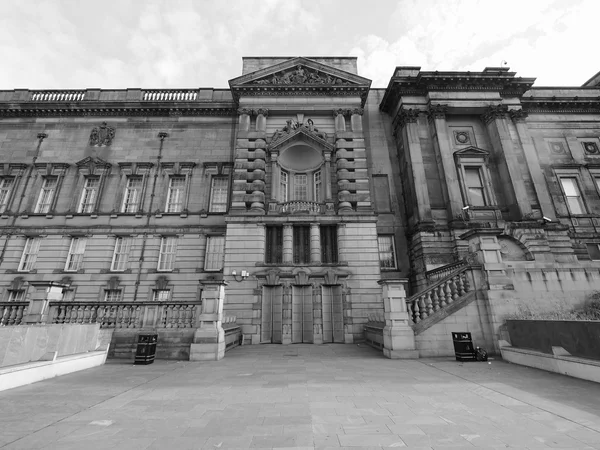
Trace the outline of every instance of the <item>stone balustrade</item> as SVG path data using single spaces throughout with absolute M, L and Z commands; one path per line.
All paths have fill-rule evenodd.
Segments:
M 20 325 L 28 307 L 29 303 L 28 301 L 12 301 L 10 302 L 0 302 L 0 326 Z
M 30 101 L 39 102 L 74 102 L 83 101 L 85 98 L 86 91 L 82 90 L 55 90 L 51 91 L 31 91 Z
M 277 205 L 276 211 L 282 213 L 291 213 L 289 214 L 297 213 L 324 214 L 325 210 L 325 205 L 321 203 L 308 201 L 291 201 L 283 203 Z
M 195 328 L 201 304 L 200 302 L 103 302 L 99 303 L 91 302 L 50 302 L 49 320 L 54 324 L 75 323 L 99 323 L 102 328 L 189 328 Z
M 143 101 L 196 101 L 198 94 L 198 90 L 182 89 L 162 89 L 158 90 L 143 90 L 142 97 Z
M 468 273 L 472 268 L 467 265 L 463 265 L 446 275 L 446 277 L 438 281 L 425 290 L 414 295 L 406 300 L 408 313 L 413 322 L 417 324 L 423 320 L 457 300 L 473 289 L 472 283 L 469 282 Z
M 435 282 L 447 276 L 458 269 L 467 265 L 467 261 L 461 260 L 454 263 L 449 264 L 430 270 L 425 273 L 427 280 Z

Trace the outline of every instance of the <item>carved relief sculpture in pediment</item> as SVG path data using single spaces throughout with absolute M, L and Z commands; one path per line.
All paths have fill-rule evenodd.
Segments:
M 115 135 L 115 128 L 107 125 L 104 121 L 100 126 L 92 129 L 90 136 L 89 145 L 92 146 L 110 146 Z
M 306 131 L 311 134 L 323 140 L 327 141 L 327 134 L 314 126 L 314 121 L 309 118 L 306 123 L 304 123 L 292 118 L 287 120 L 285 126 L 280 130 L 276 130 L 271 139 L 271 144 L 283 138 L 300 130 Z
M 294 69 L 279 72 L 255 81 L 254 84 L 271 85 L 307 84 L 340 85 L 350 84 L 346 81 L 341 79 L 320 71 L 306 68 L 301 65 L 297 65 Z

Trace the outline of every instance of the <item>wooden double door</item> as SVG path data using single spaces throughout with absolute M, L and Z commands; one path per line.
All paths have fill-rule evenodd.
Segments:
M 341 290 L 341 286 L 321 286 L 319 291 L 314 295 L 312 286 L 299 286 L 292 286 L 289 292 L 291 298 L 284 302 L 283 288 L 279 286 L 264 286 L 263 291 L 261 329 L 261 343 L 314 343 L 316 339 L 324 343 L 339 342 L 344 342 L 343 327 L 343 308 Z M 322 325 L 315 330 L 315 324 Z M 315 331 L 320 334 L 315 336 Z

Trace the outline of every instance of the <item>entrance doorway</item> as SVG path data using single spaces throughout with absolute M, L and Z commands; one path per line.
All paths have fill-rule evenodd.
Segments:
M 291 339 L 292 343 L 313 343 L 313 315 L 312 286 L 292 286 L 292 316 Z
M 261 325 L 261 343 L 282 343 L 282 286 L 265 286 L 263 289 Z
M 344 343 L 343 320 L 343 308 L 341 286 L 322 286 L 322 306 L 323 328 L 323 342 L 326 343 Z

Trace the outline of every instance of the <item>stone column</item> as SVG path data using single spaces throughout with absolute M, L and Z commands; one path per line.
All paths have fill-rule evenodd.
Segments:
M 320 232 L 319 223 L 312 223 L 310 226 L 310 259 L 311 263 L 320 264 L 321 262 L 321 253 Z
M 521 146 L 523 150 L 529 171 L 530 172 L 541 210 L 543 216 L 553 219 L 555 219 L 553 203 L 547 187 L 546 180 L 542 171 L 540 163 L 528 129 L 525 123 L 527 113 L 522 110 L 512 110 L 508 112 L 515 125 Z
M 362 117 L 364 110 L 361 108 L 356 108 L 352 110 L 351 111 L 351 124 L 352 132 L 355 132 L 362 133 L 363 129 L 362 121 Z
M 239 131 L 249 131 L 250 127 L 250 116 L 252 111 L 249 109 L 244 108 L 240 108 L 239 110 L 238 108 L 239 120 Z
M 292 225 L 283 225 L 283 249 L 282 260 L 283 264 L 291 264 L 293 261 L 293 229 Z
M 345 115 L 348 111 L 343 109 L 338 109 L 333 111 L 333 114 L 335 118 L 335 131 L 338 132 L 342 132 L 346 131 Z
M 419 136 L 418 123 L 419 110 L 413 109 L 400 109 L 396 118 L 398 128 L 403 133 L 403 137 L 405 144 L 405 153 L 409 159 L 409 167 L 412 167 L 413 179 L 413 187 L 415 194 L 417 205 L 416 211 L 417 215 L 417 222 L 432 222 L 432 216 L 429 196 Z
M 271 155 L 271 201 L 277 202 L 279 197 L 278 193 L 279 189 L 279 184 L 280 178 L 279 167 L 277 164 L 278 153 L 274 152 Z
M 282 312 L 282 345 L 288 345 L 292 343 L 291 336 L 292 329 L 291 302 L 292 302 L 291 295 L 292 295 L 291 290 L 292 289 L 290 285 L 283 285 Z
M 193 342 L 190 347 L 190 361 L 206 361 L 219 360 L 223 358 L 225 353 L 225 346 L 224 331 L 222 327 L 223 306 L 224 302 L 226 281 L 216 280 L 214 281 L 201 281 L 202 289 L 202 304 L 200 313 L 197 318 L 196 322 L 198 327 L 194 335 Z
M 503 182 L 507 195 L 507 199 L 513 199 L 513 212 L 521 219 L 526 215 L 531 213 L 530 201 L 528 197 L 513 142 L 508 129 L 508 124 L 505 117 L 506 107 L 502 105 L 490 107 L 487 112 L 482 118 L 487 127 L 488 132 L 494 149 L 496 154 L 496 159 L 504 162 L 510 179 Z
M 415 346 L 414 332 L 411 326 L 406 306 L 406 292 L 405 288 L 408 282 L 408 279 L 397 279 L 395 280 L 381 280 L 378 282 L 382 287 L 383 293 L 385 326 L 383 331 L 384 343 L 384 347 L 383 352 L 386 357 L 392 359 L 409 359 L 418 358 L 418 351 Z
M 449 221 L 455 219 L 457 216 L 462 217 L 462 211 L 463 203 L 457 171 L 452 150 L 450 146 L 446 118 L 447 105 L 430 105 L 428 113 L 431 134 L 438 160 L 441 166 L 440 169 L 445 182 L 448 197 L 446 201 L 448 216 Z
M 313 288 L 313 344 L 323 344 L 323 333 L 322 306 L 322 302 L 321 287 L 322 286 L 318 285 Z
M 256 122 L 256 131 L 259 132 L 265 132 L 266 130 L 267 121 L 266 119 L 268 115 L 269 110 L 265 108 L 259 108 L 255 111 L 257 115 Z

